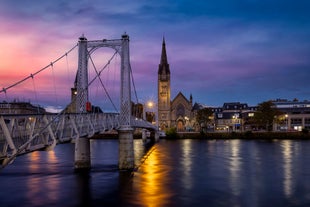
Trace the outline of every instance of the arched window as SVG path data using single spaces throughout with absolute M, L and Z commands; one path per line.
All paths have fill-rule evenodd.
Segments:
M 185 115 L 185 107 L 181 104 L 180 103 L 177 107 L 177 109 L 176 113 L 177 117 L 181 116 L 184 117 Z

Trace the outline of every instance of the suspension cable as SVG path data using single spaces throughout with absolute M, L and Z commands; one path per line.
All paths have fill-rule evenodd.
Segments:
M 70 78 L 69 67 L 68 55 L 66 52 L 65 57 L 66 55 L 66 61 L 67 75 L 67 81 L 70 82 Z
M 77 43 L 74 47 L 73 47 L 67 52 L 63 55 L 59 57 L 59 58 L 52 62 L 48 65 L 42 68 L 34 73 L 33 73 L 19 81 L 18 81 L 15 83 L 7 87 L 4 87 L 4 88 L 0 90 L 0 93 L 6 93 L 8 89 L 10 89 L 16 86 L 29 79 L 29 78 L 33 78 L 36 75 L 45 70 L 51 66 L 51 64 L 53 64 L 57 62 L 67 55 L 69 53 L 75 49 L 78 45 Z
M 95 81 L 97 77 L 101 77 L 100 76 L 103 71 L 104 70 L 105 70 L 110 63 L 111 61 L 118 52 L 119 51 L 115 51 L 115 52 L 109 60 L 103 67 L 99 72 L 97 75 L 98 76 L 96 76 L 89 82 L 88 86 L 89 86 Z M 91 57 L 90 53 L 89 56 L 91 60 L 93 65 L 94 65 L 94 64 L 91 58 Z
M 98 70 L 97 70 L 92 58 L 91 57 L 90 53 L 89 55 L 89 59 L 90 59 L 96 73 L 96 75 L 98 78 L 108 98 L 112 104 L 114 108 L 114 110 L 118 112 L 118 111 L 109 94 L 100 76 L 100 74 L 102 71 L 102 70 L 98 72 Z M 89 86 L 92 82 L 88 85 Z M 114 56 L 115 55 L 111 56 L 114 57 Z M 107 62 L 110 63 L 110 62 L 111 61 Z M 105 65 L 104 69 L 106 67 Z M 95 79 L 94 77 L 93 81 Z
M 134 79 L 133 74 L 130 63 L 129 62 L 129 67 L 131 75 L 131 77 L 133 85 L 135 96 L 137 104 L 138 102 L 138 98 L 136 89 Z
M 56 102 L 56 106 L 58 103 L 58 101 L 57 92 L 55 79 L 54 68 L 53 63 L 50 64 L 52 69 L 52 74 L 53 78 L 52 76 L 53 80 L 54 90 L 54 94 Z
M 34 78 L 33 78 L 32 74 L 31 74 L 33 85 L 34 93 L 35 101 L 37 104 L 37 112 L 39 115 L 39 107 L 38 103 L 37 92 Z

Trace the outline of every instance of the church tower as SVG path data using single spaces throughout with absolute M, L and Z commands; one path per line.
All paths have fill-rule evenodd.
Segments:
M 171 127 L 171 102 L 170 98 L 171 94 L 170 81 L 170 72 L 166 51 L 165 39 L 163 37 L 162 49 L 161 58 L 158 70 L 158 121 L 158 125 L 161 131 Z

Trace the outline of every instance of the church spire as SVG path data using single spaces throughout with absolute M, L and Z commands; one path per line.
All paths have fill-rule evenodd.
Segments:
M 160 64 L 168 64 L 166 50 L 165 42 L 165 38 L 163 36 L 162 48 L 161 59 Z
M 159 66 L 158 74 L 163 74 L 161 73 L 170 74 L 170 71 L 167 57 L 166 48 L 165 39 L 163 36 L 162 49 L 161 58 Z

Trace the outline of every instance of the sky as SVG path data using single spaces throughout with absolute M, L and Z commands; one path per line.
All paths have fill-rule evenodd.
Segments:
M 28 0 L 0 0 L 0 70 L 0 88 L 5 88 L 44 67 L 65 53 L 77 44 L 79 37 L 83 34 L 88 40 L 109 39 L 118 39 L 126 32 L 130 38 L 130 56 L 135 85 L 139 101 L 157 100 L 157 74 L 161 51 L 163 37 L 165 38 L 168 61 L 170 63 L 172 99 L 181 91 L 188 99 L 191 93 L 194 101 L 210 106 L 222 106 L 224 102 L 240 102 L 255 105 L 264 101 L 278 98 L 292 100 L 296 98 L 301 101 L 310 99 L 310 0 L 216 0 L 159 0 L 155 1 L 143 0 L 82 0 L 56 0 L 50 1 Z M 70 100 L 70 89 L 73 85 L 77 66 L 77 48 L 74 51 L 46 71 L 20 85 L 0 94 L 0 101 L 14 99 L 31 101 L 46 107 L 64 107 Z M 96 54 L 96 60 L 104 64 L 104 60 L 100 56 L 108 58 L 113 52 L 103 49 Z M 119 73 L 114 71 L 109 73 L 107 82 L 111 83 Z M 98 99 L 101 93 L 96 85 L 91 96 Z M 115 62 L 110 71 L 117 67 Z M 97 102 L 99 106 L 102 100 Z

